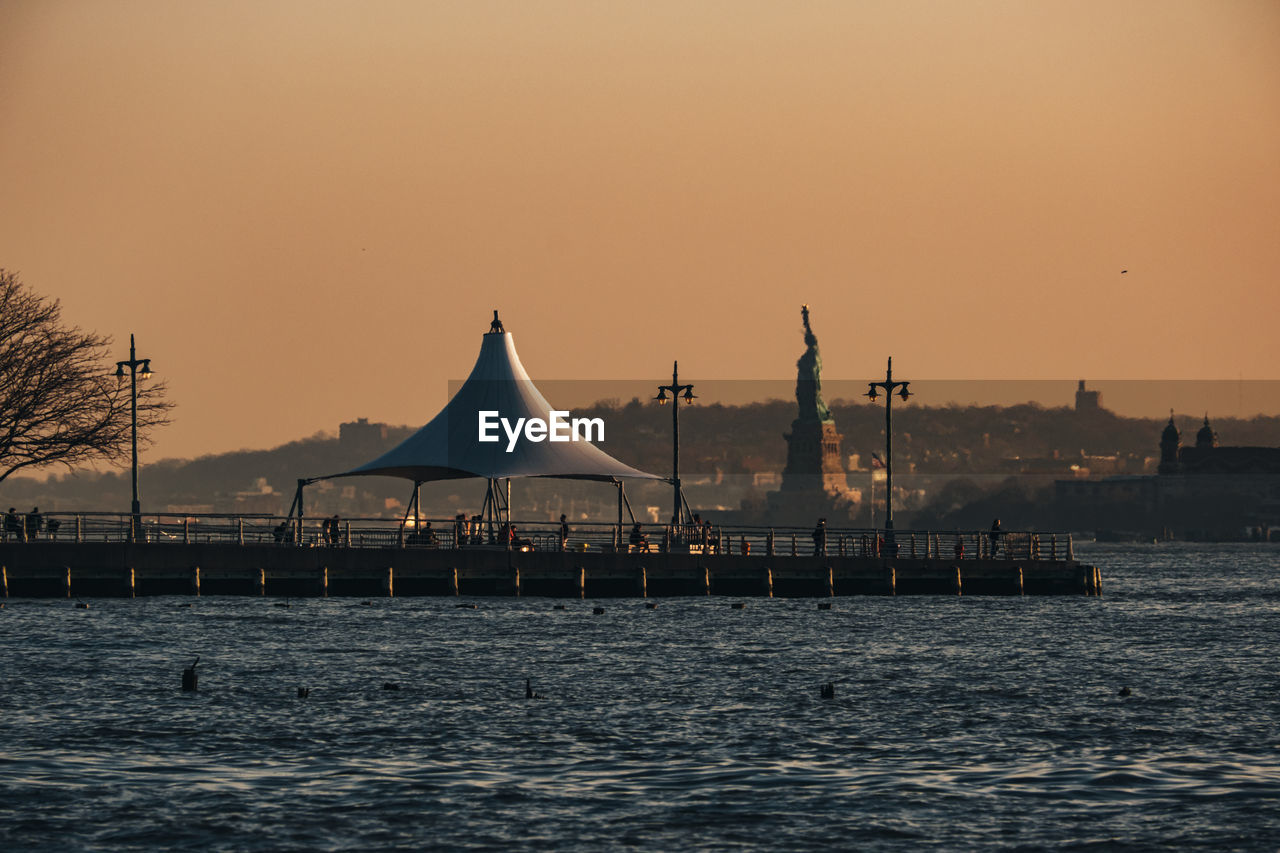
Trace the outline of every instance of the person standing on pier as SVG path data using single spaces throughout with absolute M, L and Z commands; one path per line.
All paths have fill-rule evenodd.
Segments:
M 990 557 L 994 559 L 997 554 L 1000 539 L 1003 533 L 1000 518 L 995 518 L 992 524 L 990 532 Z
M 38 537 L 43 528 L 43 518 L 37 506 L 33 507 L 32 511 L 26 516 L 25 523 L 26 537 L 27 541 L 35 541 Z
M 322 528 L 323 539 L 326 545 L 333 546 L 339 544 L 341 523 L 339 515 L 335 514 L 324 521 Z
M 566 514 L 562 513 L 559 517 L 559 550 L 562 552 L 566 550 L 569 533 L 569 527 Z
M 826 518 L 824 517 L 819 519 L 812 534 L 814 545 L 814 556 L 826 555 Z

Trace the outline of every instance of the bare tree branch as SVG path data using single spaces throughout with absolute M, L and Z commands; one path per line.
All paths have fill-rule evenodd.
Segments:
M 40 296 L 23 284 L 17 274 L 0 268 L 0 483 L 17 471 L 61 464 L 69 469 L 93 461 L 122 462 L 128 459 L 131 445 L 129 384 L 117 381 L 111 370 L 110 338 L 62 325 L 60 303 Z M 150 380 L 138 390 L 138 431 L 140 443 L 149 443 L 152 429 L 168 424 L 172 403 L 165 399 L 165 383 Z

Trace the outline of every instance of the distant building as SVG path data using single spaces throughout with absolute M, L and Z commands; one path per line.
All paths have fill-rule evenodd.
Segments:
M 273 515 L 281 513 L 283 496 L 274 490 L 265 477 L 258 477 L 250 489 L 238 492 L 234 495 L 232 512 L 250 514 Z
M 359 456 L 381 453 L 385 448 L 388 435 L 388 425 L 384 423 L 371 423 L 365 418 L 359 418 L 355 421 L 340 424 L 339 433 L 339 445 L 343 453 Z
M 1158 473 L 1168 475 L 1248 475 L 1255 474 L 1280 475 L 1280 447 L 1229 446 L 1220 448 L 1217 434 L 1212 428 L 1206 414 L 1203 424 L 1197 433 L 1194 446 L 1181 447 L 1180 436 L 1172 415 L 1161 436 L 1161 457 Z
M 1126 476 L 1101 479 L 1055 481 L 1056 494 L 1061 507 L 1093 529 L 1137 531 L 1154 536 L 1203 539 L 1272 538 L 1272 529 L 1280 535 L 1280 447 L 1221 446 L 1206 414 L 1193 446 L 1183 447 L 1173 412 L 1159 439 L 1160 459 L 1155 476 Z
M 1075 395 L 1075 411 L 1080 412 L 1097 411 L 1102 408 L 1100 391 L 1094 390 L 1087 390 L 1085 380 L 1081 379 L 1078 384 L 1078 388 Z

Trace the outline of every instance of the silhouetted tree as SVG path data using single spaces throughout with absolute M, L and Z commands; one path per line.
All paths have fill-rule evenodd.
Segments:
M 70 468 L 93 460 L 120 461 L 128 458 L 131 442 L 130 392 L 128 384 L 116 380 L 108 354 L 109 338 L 62 325 L 60 303 L 35 293 L 14 273 L 0 269 L 0 483 L 19 470 L 60 464 Z M 165 388 L 163 382 L 148 382 L 138 393 L 138 439 L 143 442 L 152 428 L 168 423 L 169 402 L 164 399 Z

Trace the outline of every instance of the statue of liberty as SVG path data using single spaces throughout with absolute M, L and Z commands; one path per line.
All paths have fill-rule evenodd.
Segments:
M 804 326 L 804 338 L 807 348 L 797 362 L 798 374 L 796 388 L 796 396 L 799 408 L 799 421 L 809 421 L 828 422 L 832 420 L 830 413 L 822 398 L 821 389 L 821 360 L 816 336 L 812 332 L 809 319 L 809 310 L 807 304 L 802 306 L 802 315 Z
M 798 415 L 792 423 L 790 432 L 782 434 L 787 442 L 787 459 L 780 490 L 767 493 L 765 518 L 771 523 L 810 524 L 817 518 L 835 519 L 834 524 L 849 524 L 857 507 L 847 481 L 841 450 L 842 438 L 821 393 L 821 360 L 817 339 L 810 325 L 809 309 L 806 304 L 802 309 L 806 349 L 797 362 L 796 398 L 798 405 Z

